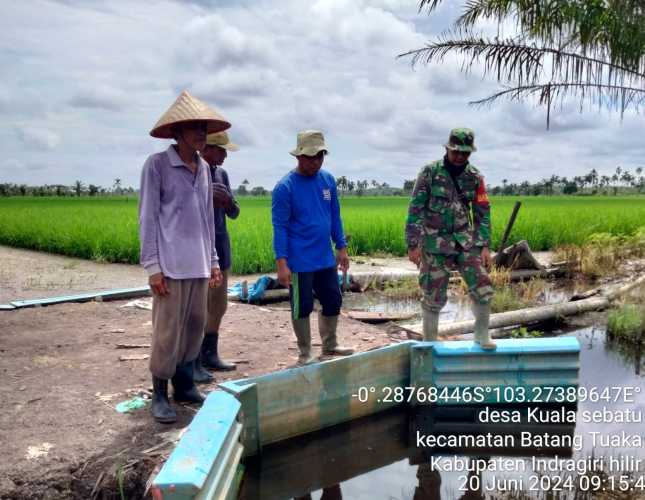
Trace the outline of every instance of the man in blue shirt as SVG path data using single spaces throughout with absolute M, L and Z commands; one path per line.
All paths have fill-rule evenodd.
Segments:
M 272 193 L 272 217 L 278 281 L 289 288 L 293 327 L 298 341 L 299 353 L 298 364 L 303 365 L 315 362 L 311 352 L 311 337 L 309 316 L 313 309 L 314 292 L 323 309 L 318 317 L 323 356 L 352 354 L 354 349 L 338 346 L 336 333 L 342 298 L 338 280 L 337 267 L 346 272 L 350 266 L 340 213 L 335 180 L 331 174 L 321 169 L 327 150 L 322 132 L 316 131 L 305 131 L 298 134 L 297 148 L 290 153 L 298 159 L 298 166 L 278 182 Z M 336 256 L 334 256 L 331 244 L 332 239 L 336 248 Z

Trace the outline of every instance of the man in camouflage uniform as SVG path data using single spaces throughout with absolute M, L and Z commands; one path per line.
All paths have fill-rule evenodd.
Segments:
M 491 340 L 488 328 L 493 288 L 485 268 L 490 264 L 490 207 L 483 178 L 475 167 L 468 161 L 470 154 L 476 150 L 474 143 L 474 132 L 466 127 L 451 130 L 444 158 L 424 166 L 416 181 L 409 208 L 406 226 L 406 238 L 409 259 L 420 268 L 420 284 L 425 295 L 422 300 L 424 340 L 436 340 L 438 332 L 439 313 L 447 301 L 447 289 L 451 270 L 457 268 L 466 283 L 473 302 L 473 310 L 475 317 L 475 339 L 483 349 L 494 349 L 497 345 Z

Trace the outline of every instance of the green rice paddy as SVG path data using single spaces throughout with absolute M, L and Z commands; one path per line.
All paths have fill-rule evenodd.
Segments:
M 136 199 L 120 197 L 83 198 L 46 198 L 15 197 L 0 199 L 0 244 L 33 249 L 101 261 L 137 263 L 139 252 Z M 645 223 L 645 197 L 557 197 L 492 197 L 493 248 L 497 247 L 515 201 L 519 200 L 523 203 L 509 241 L 527 240 L 533 250 L 547 250 L 563 244 L 582 244 L 590 234 L 604 232 L 616 235 L 629 235 Z M 351 197 L 341 199 L 342 214 L 346 233 L 351 235 L 350 253 L 368 255 L 381 254 L 404 255 L 406 250 L 404 240 L 404 228 L 408 199 L 403 197 Z M 233 273 L 267 272 L 274 268 L 270 206 L 270 198 L 240 198 L 241 212 L 239 219 L 229 222 L 233 251 Z

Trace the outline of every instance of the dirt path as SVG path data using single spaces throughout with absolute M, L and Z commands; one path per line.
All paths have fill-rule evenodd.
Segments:
M 146 286 L 147 278 L 142 268 L 137 265 L 102 263 L 63 256 L 9 247 L 0 245 L 0 304 L 18 300 L 53 297 L 85 292 Z M 392 274 L 402 271 L 415 271 L 415 266 L 405 258 L 354 256 L 352 260 L 351 272 L 359 272 Z M 233 275 L 231 282 L 246 280 L 253 283 L 260 275 Z M 546 264 L 550 256 L 550 252 L 535 252 L 536 258 Z
M 173 447 L 166 433 L 187 426 L 197 409 L 181 407 L 179 423 L 169 426 L 153 423 L 146 408 L 130 414 L 118 414 L 113 406 L 150 387 L 150 377 L 146 360 L 119 361 L 119 356 L 148 354 L 149 349 L 116 349 L 116 343 L 149 344 L 151 334 L 150 311 L 123 307 L 124 302 L 69 304 L 0 312 L 0 366 L 3 382 L 0 386 L 0 441 L 4 445 L 0 458 L 0 499 L 45 498 L 50 499 L 91 498 L 93 492 L 108 492 L 104 498 L 111 498 L 116 489 L 116 476 L 125 476 L 124 489 L 128 498 L 137 498 L 151 472 Z M 49 297 L 92 291 L 141 286 L 147 282 L 140 266 L 100 263 L 0 246 L 0 304 L 19 299 Z M 262 307 L 231 303 L 223 323 L 221 352 L 227 360 L 241 360 L 238 371 L 218 376 L 218 381 L 256 375 L 284 369 L 296 361 L 297 351 L 287 307 L 282 304 Z M 362 351 L 404 340 L 400 337 L 390 337 L 384 330 L 342 317 L 339 324 L 339 340 Z M 404 259 L 358 257 L 353 260 L 352 270 L 390 273 L 415 268 Z M 319 340 L 314 337 L 314 348 L 319 351 Z M 256 276 L 238 277 L 231 280 L 252 279 Z M 217 389 L 212 383 L 206 390 Z M 315 319 L 311 330 L 316 331 Z
M 196 409 L 182 407 L 180 422 L 173 426 L 155 425 L 146 409 L 127 415 L 117 413 L 113 406 L 133 395 L 127 391 L 136 391 L 151 386 L 146 360 L 119 361 L 119 355 L 147 354 L 149 349 L 116 349 L 116 343 L 149 344 L 151 334 L 150 311 L 121 307 L 125 302 L 97 303 L 93 302 L 0 312 L 0 352 L 3 383 L 0 387 L 0 398 L 3 410 L 0 414 L 0 440 L 3 444 L 3 452 L 0 456 L 0 498 L 89 498 L 92 488 L 102 472 L 104 487 L 109 490 L 119 467 L 125 467 L 131 480 L 128 498 L 135 498 L 154 466 L 163 456 L 142 454 L 141 451 L 164 442 L 161 433 L 187 425 Z M 288 310 L 283 306 L 261 307 L 233 303 L 224 319 L 221 350 L 225 358 L 243 360 L 237 371 L 218 377 L 218 381 L 256 375 L 282 369 L 295 362 L 297 353 L 295 340 L 291 330 Z M 386 333 L 377 328 L 341 317 L 339 335 L 342 342 L 365 350 L 393 342 Z M 314 337 L 314 348 L 319 351 L 319 340 Z M 217 385 L 211 384 L 206 390 L 214 390 Z

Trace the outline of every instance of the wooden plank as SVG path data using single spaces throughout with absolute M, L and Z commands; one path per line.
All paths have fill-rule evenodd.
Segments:
M 218 487 L 231 468 L 236 469 L 242 452 L 238 440 L 242 427 L 236 420 L 242 405 L 231 395 L 222 391 L 216 391 L 209 394 L 202 407 L 193 419 L 185 433 L 153 482 L 153 488 L 160 499 L 185 500 L 192 499 L 205 488 Z
M 437 342 L 419 343 L 411 349 L 411 385 L 421 389 L 436 388 L 438 394 L 444 389 L 456 397 L 442 398 L 436 401 L 417 399 L 419 404 L 451 405 L 500 403 L 511 404 L 530 402 L 538 398 L 548 402 L 548 392 L 539 390 L 546 387 L 577 387 L 579 368 L 579 341 L 574 337 L 555 337 L 553 338 L 499 340 L 497 350 L 484 350 L 472 341 Z M 550 393 L 552 401 L 557 393 Z
M 412 319 L 416 315 L 413 313 L 392 313 L 378 312 L 354 310 L 343 311 L 342 314 L 352 319 L 363 322 L 376 324 L 393 321 L 400 321 Z
M 17 308 L 14 305 L 10 304 L 0 304 L 0 311 L 5 310 L 12 310 Z
M 45 298 L 12 301 L 10 304 L 16 308 L 20 308 L 40 306 L 47 306 L 69 302 L 86 302 L 96 300 L 101 300 L 105 301 L 112 300 L 116 300 L 146 296 L 150 296 L 150 288 L 147 286 L 144 287 L 121 289 L 86 293 L 74 295 Z
M 239 419 L 243 425 L 243 430 L 241 440 L 244 447 L 245 456 L 251 456 L 257 454 L 260 448 L 258 413 L 257 388 L 256 384 L 249 381 L 251 379 L 241 379 L 239 380 L 229 381 L 218 384 L 219 388 L 235 397 L 241 403 L 241 409 Z
M 117 343 L 115 347 L 118 349 L 129 349 L 146 348 L 150 348 L 152 344 L 141 344 L 121 343 Z
M 412 341 L 402 343 L 347 357 L 261 376 L 250 380 L 257 385 L 259 441 L 262 446 L 387 409 L 398 404 L 393 402 L 381 403 L 377 400 L 383 395 L 385 387 L 393 388 L 407 385 L 409 381 L 409 352 Z M 356 395 L 360 387 L 374 387 L 368 401 L 360 402 Z

